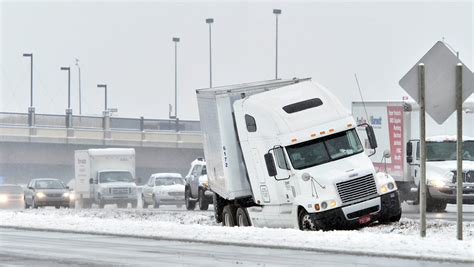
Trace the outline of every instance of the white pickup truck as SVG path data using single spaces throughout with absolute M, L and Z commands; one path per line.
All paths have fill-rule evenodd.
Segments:
M 420 174 L 419 147 L 419 110 L 416 104 L 412 102 L 392 101 L 390 102 L 353 102 L 352 107 L 353 115 L 359 123 L 368 123 L 372 125 L 375 134 L 379 141 L 377 151 L 367 147 L 367 153 L 375 153 L 373 160 L 376 167 L 387 172 L 395 178 L 402 199 L 414 204 L 418 204 Z M 447 133 L 454 133 L 456 128 L 455 114 L 440 126 L 431 118 L 427 116 L 427 134 L 426 145 L 427 153 L 426 176 L 428 189 L 427 198 L 427 211 L 441 211 L 445 210 L 447 203 L 456 203 L 455 183 L 456 179 L 456 137 Z M 474 103 L 467 101 L 464 105 L 464 127 L 463 131 L 466 136 L 463 139 L 463 204 L 474 204 L 474 138 Z M 391 157 L 384 162 L 380 162 L 385 151 L 390 151 Z M 364 136 L 364 129 L 360 128 L 358 133 Z
M 395 182 L 390 175 L 376 172 L 359 139 L 356 129 L 356 123 L 350 113 L 329 90 L 309 79 L 276 80 L 196 90 L 197 95 L 206 161 L 209 186 L 214 193 L 214 208 L 216 220 L 227 226 L 293 227 L 303 230 L 351 228 L 366 225 L 374 221 L 387 222 L 400 220 L 401 210 Z M 366 125 L 372 147 L 377 147 L 371 127 Z

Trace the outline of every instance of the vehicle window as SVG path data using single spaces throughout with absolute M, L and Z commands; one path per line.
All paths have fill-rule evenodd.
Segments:
M 130 172 L 124 171 L 113 171 L 109 172 L 101 172 L 99 177 L 99 181 L 100 183 L 119 182 L 133 182 L 133 178 Z
M 291 104 L 283 107 L 283 110 L 289 114 L 302 111 L 308 109 L 320 106 L 323 104 L 322 100 L 318 98 L 312 98 L 314 99 L 310 99 L 303 101 Z
M 23 193 L 23 189 L 19 186 L 0 186 L 0 193 L 4 193 L 17 194 Z
M 37 180 L 35 186 L 36 189 L 63 189 L 65 188 L 64 184 L 57 180 Z
M 292 164 L 295 169 L 303 169 L 346 157 L 362 152 L 363 148 L 357 135 L 355 128 L 347 131 L 334 134 L 321 138 L 304 142 L 286 147 L 288 155 Z
M 206 165 L 204 165 L 202 166 L 201 175 L 207 175 L 207 170 Z
M 282 147 L 279 147 L 275 149 L 274 148 L 274 152 L 277 163 L 279 168 L 282 169 L 288 170 L 290 169 L 288 165 L 284 154 L 283 149 Z
M 257 130 L 257 128 L 255 118 L 247 114 L 246 113 L 245 118 L 246 125 L 248 132 L 256 132 Z
M 427 161 L 444 161 L 457 160 L 457 151 L 456 147 L 457 143 L 454 141 L 446 141 L 444 142 L 427 142 L 426 145 L 427 157 Z M 462 158 L 463 160 L 474 161 L 474 141 L 463 141 Z
M 155 180 L 155 185 L 160 186 L 175 185 L 177 184 L 184 185 L 184 181 L 182 178 L 176 177 L 160 177 Z
M 151 177 L 150 178 L 147 184 L 150 186 L 153 186 L 153 179 L 155 178 Z
M 416 149 L 416 159 L 419 160 L 420 158 L 420 142 L 417 142 Z
M 195 176 L 199 176 L 201 172 L 201 165 L 196 165 L 193 170 L 192 175 Z

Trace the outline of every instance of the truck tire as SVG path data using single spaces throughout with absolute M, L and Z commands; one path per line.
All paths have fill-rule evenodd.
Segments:
M 149 208 L 148 207 L 148 204 L 145 199 L 143 195 L 141 195 L 142 204 L 142 208 L 145 209 Z
M 103 200 L 99 199 L 99 201 L 98 205 L 100 209 L 103 209 L 105 206 L 105 202 Z
M 208 210 L 209 204 L 205 197 L 204 192 L 204 190 L 200 189 L 199 192 L 198 201 L 200 210 Z
M 25 209 L 29 209 L 30 207 L 27 203 L 26 197 L 24 200 L 24 207 Z
M 158 209 L 160 205 L 159 199 L 158 201 L 155 196 L 155 195 L 152 196 L 153 202 L 153 208 L 154 208 Z
M 138 204 L 138 200 L 135 200 L 131 202 L 131 208 L 132 208 L 136 209 Z
M 217 223 L 221 223 L 223 219 L 222 220 L 222 215 L 223 209 L 225 205 L 225 201 L 219 196 L 215 193 L 213 195 L 213 200 L 214 214 L 216 222 Z
M 303 231 L 309 231 L 316 230 L 316 225 L 315 227 L 314 223 L 307 212 L 304 208 L 300 208 L 299 212 L 298 213 L 298 221 L 299 229 Z
M 428 190 L 427 189 L 426 196 L 426 211 L 429 212 L 441 212 L 445 211 L 447 204 L 447 203 L 441 200 L 433 199 L 430 194 Z
M 187 210 L 194 210 L 195 208 L 196 202 L 191 200 L 191 193 L 188 187 L 187 189 L 186 187 L 185 192 L 185 205 Z
M 33 209 L 37 209 L 38 207 L 38 205 L 36 203 L 35 198 L 32 198 L 32 204 L 31 205 Z
M 242 227 L 246 227 L 251 225 L 250 222 L 250 221 L 246 208 L 240 207 L 239 207 L 236 212 L 236 220 L 237 226 Z
M 222 224 L 223 226 L 234 227 L 236 224 L 236 207 L 232 204 L 228 204 L 230 205 L 226 205 L 223 209 L 222 216 L 223 217 Z

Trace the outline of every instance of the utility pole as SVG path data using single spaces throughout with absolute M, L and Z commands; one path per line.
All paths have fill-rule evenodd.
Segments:
M 82 115 L 82 102 L 81 85 L 81 70 L 79 64 L 79 59 L 76 58 L 76 64 L 78 71 L 78 80 L 79 98 L 79 115 Z

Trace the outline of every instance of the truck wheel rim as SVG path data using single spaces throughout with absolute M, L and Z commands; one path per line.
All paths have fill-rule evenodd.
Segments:
M 242 215 L 240 213 L 238 218 L 239 226 L 243 226 L 244 224 L 244 220 Z
M 315 229 L 314 224 L 309 215 L 307 214 L 303 216 L 301 222 L 303 230 L 311 230 Z
M 226 227 L 227 226 L 229 226 L 230 220 L 230 218 L 228 217 L 230 217 L 228 213 L 225 213 L 225 217 L 224 218 Z

